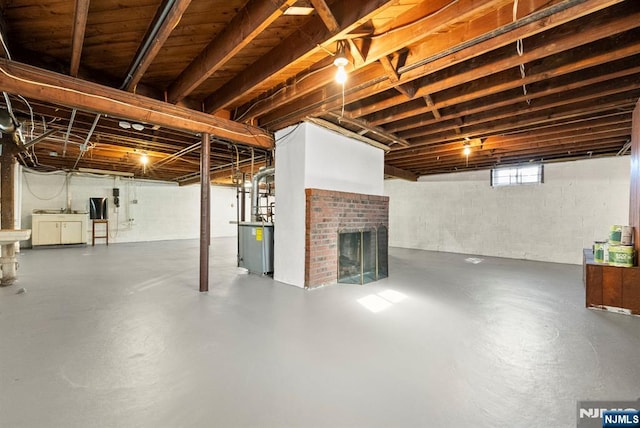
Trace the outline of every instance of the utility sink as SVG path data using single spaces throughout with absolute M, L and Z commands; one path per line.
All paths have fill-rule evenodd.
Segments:
M 0 245 L 7 245 L 16 243 L 16 242 L 29 239 L 31 235 L 31 229 L 16 229 L 18 230 L 0 229 Z

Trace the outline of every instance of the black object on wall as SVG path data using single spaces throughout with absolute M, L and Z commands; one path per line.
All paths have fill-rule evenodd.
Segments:
M 90 219 L 108 219 L 107 198 L 105 197 L 101 198 L 91 197 L 90 200 Z
M 113 195 L 114 205 L 115 207 L 119 207 L 119 188 L 113 188 Z

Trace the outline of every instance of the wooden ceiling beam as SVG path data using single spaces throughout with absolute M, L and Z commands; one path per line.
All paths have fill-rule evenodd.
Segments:
M 241 107 L 239 111 L 246 111 L 251 107 L 251 114 L 247 115 L 247 119 L 258 117 L 282 105 L 290 103 L 315 91 L 331 82 L 334 74 L 333 70 L 327 70 L 317 73 L 312 77 L 303 76 L 301 82 L 294 82 L 287 90 L 263 100 L 257 99 L 245 106 Z M 416 23 L 412 15 L 408 14 L 394 25 L 403 28 L 412 28 L 419 32 L 413 35 L 411 39 L 424 39 L 446 24 L 444 20 L 445 16 L 437 12 L 451 2 L 447 0 L 438 0 L 425 5 L 431 12 L 427 20 L 423 19 Z M 378 44 L 374 52 L 367 50 L 366 65 L 364 56 L 357 61 L 358 68 L 369 68 L 375 64 L 381 59 L 396 52 L 406 44 L 399 45 L 386 41 Z M 468 16 L 477 15 L 479 10 L 486 10 L 485 6 L 497 4 L 493 2 L 465 1 L 466 9 L 460 16 Z M 473 28 L 479 35 L 494 28 L 496 19 L 487 20 L 492 26 L 488 27 L 486 23 L 482 26 L 465 25 L 464 28 Z M 356 78 L 358 82 L 376 79 L 385 71 L 378 71 L 373 76 L 363 77 Z M 462 36 L 447 38 L 447 44 L 453 40 L 463 40 L 470 37 L 466 34 Z M 546 0 L 536 0 L 531 3 L 538 7 L 546 2 Z M 443 51 L 442 43 L 437 47 Z M 349 80 L 356 80 L 352 75 Z M 419 8 L 425 8 L 422 4 Z M 439 51 L 434 50 L 434 54 Z
M 640 93 L 637 89 L 640 88 L 640 74 L 610 81 L 597 85 L 565 91 L 537 99 L 535 103 L 528 104 L 523 103 L 492 109 L 480 110 L 476 113 L 464 115 L 464 129 L 476 125 L 511 118 L 518 115 L 530 115 L 538 112 L 547 111 L 553 108 L 566 106 L 579 109 L 580 105 L 590 102 L 595 99 L 621 94 L 623 99 L 634 93 Z M 425 132 L 435 133 L 453 129 L 457 125 L 450 120 L 430 126 L 404 131 L 397 134 L 401 137 L 407 139 L 425 136 Z
M 388 77 L 390 82 L 394 83 L 398 83 L 400 75 L 398 73 L 396 69 L 391 62 L 388 56 L 383 56 L 378 60 L 383 67 Z
M 404 169 L 399 168 L 385 163 L 384 168 L 384 175 L 405 180 L 414 182 L 418 180 L 418 175 L 411 171 Z
M 76 0 L 75 5 L 74 20 L 72 38 L 72 49 L 70 65 L 70 75 L 77 78 L 80 65 L 80 61 L 83 45 L 89 9 L 90 0 Z
M 486 77 L 450 88 L 444 89 L 445 92 L 439 93 L 438 108 L 444 108 L 489 95 L 530 84 L 547 79 L 551 76 L 555 77 L 583 70 L 635 55 L 640 51 L 640 41 L 636 40 L 627 41 L 619 40 L 613 41 L 606 40 L 596 46 L 589 45 L 576 48 L 566 52 L 543 59 L 528 66 L 526 77 L 522 79 L 519 70 L 513 67 Z M 406 102 L 403 97 L 397 96 L 388 98 L 381 102 L 350 110 L 350 114 L 355 117 L 369 116 L 383 110 L 391 109 Z M 388 117 L 391 113 L 387 111 L 384 115 L 380 115 L 381 118 L 371 117 L 367 119 L 379 124 L 383 123 L 382 117 Z
M 409 146 L 409 142 L 391 133 L 387 132 L 383 129 L 378 127 L 372 126 L 364 120 L 356 119 L 352 119 L 333 112 L 326 113 L 339 121 L 339 122 L 343 122 L 354 126 L 360 128 L 364 131 L 367 131 L 363 134 L 370 133 L 389 141 L 387 144 L 398 144 L 402 146 Z
M 549 147 L 537 153 L 528 151 L 517 151 L 512 154 L 499 154 L 493 155 L 486 153 L 470 155 L 467 163 L 466 157 L 461 154 L 451 157 L 430 160 L 405 168 L 419 175 L 427 175 L 436 171 L 449 172 L 475 169 L 482 166 L 486 168 L 496 168 L 534 162 L 548 163 L 554 159 L 559 159 L 565 162 L 577 157 L 587 158 L 605 155 L 614 156 L 622 147 L 627 139 L 618 137 L 605 140 L 601 144 L 597 142 L 585 143 L 578 146 L 573 145 Z
M 305 120 L 335 132 L 370 145 L 377 148 L 387 151 L 390 150 L 388 146 L 380 142 L 364 136 L 350 130 L 340 125 L 324 119 L 317 117 L 309 117 L 305 119 Z
M 544 98 L 554 95 L 561 95 L 566 92 L 597 85 L 607 85 L 607 81 L 624 82 L 620 78 L 631 77 L 640 73 L 640 66 L 631 68 L 622 69 L 611 74 L 581 80 L 575 79 L 570 75 L 548 81 L 540 90 L 529 87 L 529 91 L 526 95 L 516 89 L 511 93 L 502 93 L 489 97 L 485 97 L 447 110 L 438 120 L 430 119 L 421 119 L 421 113 L 428 110 L 427 108 L 421 109 L 413 109 L 397 116 L 405 119 L 395 122 L 383 128 L 390 132 L 409 132 L 414 129 L 434 125 L 440 122 L 469 116 L 510 106 L 516 109 L 529 99 L 535 107 L 544 102 Z M 605 67 L 606 70 L 617 70 L 613 68 Z
M 413 98 L 413 96 L 418 88 L 412 88 L 399 84 L 400 76 L 396 69 L 391 62 L 388 56 L 384 56 L 378 59 L 385 71 L 389 80 L 393 84 L 395 84 L 394 87 L 397 91 L 404 95 L 409 99 Z
M 449 2 L 436 11 L 412 23 L 377 36 L 371 42 L 367 55 L 367 64 L 398 50 L 401 47 L 413 45 L 420 41 L 425 39 L 428 35 L 443 32 L 451 27 L 453 23 L 472 21 L 476 18 L 493 12 L 499 17 L 498 11 L 505 6 L 511 8 L 513 0 L 493 0 L 489 1 L 477 0 L 459 0 L 455 2 Z M 523 10 L 532 11 L 529 6 L 540 7 L 547 1 L 542 0 L 535 0 L 522 5 Z
M 250 0 L 245 7 L 238 12 L 220 34 L 216 36 L 169 86 L 167 90 L 167 100 L 171 103 L 176 103 L 182 100 L 199 86 L 235 55 L 250 43 L 271 24 L 284 13 L 287 8 L 294 4 L 296 0 Z M 249 67 L 250 71 L 257 72 L 253 67 Z
M 601 148 L 590 148 L 586 151 L 576 151 L 552 152 L 546 153 L 544 157 L 529 155 L 521 155 L 513 157 L 495 157 L 497 158 L 484 157 L 479 159 L 475 158 L 469 158 L 468 164 L 464 158 L 455 162 L 451 162 L 446 164 L 439 163 L 415 168 L 414 171 L 421 176 L 425 176 L 460 172 L 488 170 L 495 168 L 506 167 L 511 167 L 515 165 L 525 165 L 531 163 L 542 163 L 546 165 L 551 163 L 560 162 L 567 162 L 575 160 L 593 159 L 601 157 L 607 157 L 614 156 L 623 144 L 619 141 L 611 141 Z M 489 184 L 489 177 L 487 174 L 487 184 Z
M 611 134 L 611 136 L 604 136 L 598 140 L 583 140 L 570 142 L 541 144 L 535 148 L 528 148 L 524 146 L 518 148 L 514 147 L 508 151 L 491 153 L 491 151 L 473 151 L 469 156 L 469 166 L 473 166 L 474 162 L 484 159 L 489 160 L 496 166 L 501 162 L 510 162 L 516 159 L 528 161 L 535 159 L 543 159 L 549 156 L 561 154 L 578 153 L 586 155 L 590 152 L 598 150 L 609 151 L 610 153 L 618 151 L 628 136 Z M 414 171 L 446 165 L 451 166 L 465 166 L 466 160 L 462 153 L 462 146 L 460 145 L 450 154 L 421 159 L 410 165 L 399 163 L 397 167 L 407 170 Z M 390 161 L 389 165 L 397 165 Z
M 365 60 L 365 56 L 360 48 L 355 42 L 353 39 L 348 39 L 347 42 L 349 45 L 350 49 L 349 51 L 353 59 L 354 63 L 354 68 L 360 67 L 364 62 Z
M 443 69 L 502 47 L 509 47 L 519 39 L 527 39 L 526 47 L 517 62 L 505 58 L 469 71 L 464 80 L 458 81 L 462 83 L 483 76 L 494 74 L 498 70 L 528 63 L 534 60 L 549 56 L 561 51 L 565 51 L 635 28 L 640 17 L 640 7 L 631 8 L 623 3 L 608 9 L 604 8 L 621 2 L 616 0 L 608 1 L 586 0 L 576 5 L 547 16 L 544 11 L 555 7 L 551 6 L 532 15 L 531 22 L 522 26 L 493 37 L 482 36 L 480 41 L 451 55 L 447 55 L 433 61 L 425 61 L 423 56 L 419 62 L 410 63 L 410 69 L 402 73 L 402 80 L 412 80 L 426 76 L 436 69 Z M 589 15 L 589 24 L 587 28 L 581 27 L 578 18 Z M 628 12 L 625 17 L 618 12 L 625 8 Z M 533 38 L 544 31 L 545 37 Z M 412 54 L 419 55 L 419 49 L 416 49 Z M 571 31 L 564 31 L 572 27 L 578 27 Z M 556 27 L 558 31 L 549 31 Z M 517 52 L 514 46 L 513 53 Z
M 580 135 L 590 135 L 591 131 L 601 129 L 611 130 L 615 129 L 628 130 L 631 119 L 631 112 L 621 112 L 613 110 L 609 113 L 600 115 L 594 119 L 590 113 L 572 120 L 564 121 L 553 121 L 544 123 L 540 126 L 526 127 L 525 131 L 514 131 L 504 134 L 494 134 L 484 138 L 482 145 L 489 148 L 494 144 L 516 144 L 520 142 L 558 138 Z M 390 152 L 386 155 L 386 159 L 393 160 L 408 159 L 413 155 L 420 156 L 446 147 L 450 144 L 460 144 L 465 141 L 459 137 L 453 140 L 442 142 L 438 141 L 418 147 L 400 148 Z
M 243 106 L 239 107 L 239 111 L 247 113 L 243 117 L 244 122 L 256 118 L 287 103 L 301 98 L 305 96 L 319 92 L 319 88 L 323 88 L 331 84 L 335 81 L 335 68 L 332 64 L 320 64 L 318 68 L 310 70 L 299 76 L 290 84 L 283 87 L 280 92 L 268 95 Z M 354 70 L 349 73 L 348 82 L 345 87 L 349 87 L 353 81 L 365 80 L 368 81 L 385 74 L 381 64 L 377 62 L 366 67 Z M 366 77 L 360 76 L 366 73 Z
M 223 87 L 205 99 L 205 112 L 213 112 L 228 106 L 244 94 L 250 92 L 262 82 L 288 67 L 292 63 L 305 58 L 316 52 L 324 46 L 328 45 L 341 38 L 381 11 L 395 4 L 397 0 L 351 0 L 347 2 L 337 2 L 333 4 L 333 14 L 340 26 L 339 30 L 334 32 L 329 31 L 320 17 L 314 16 L 304 29 L 299 29 L 241 73 L 236 76 Z
M 325 0 L 310 0 L 317 13 L 326 26 L 330 33 L 334 33 L 338 31 L 340 27 L 337 21 L 330 8 L 327 4 Z
M 517 126 L 503 131 L 489 132 L 480 136 L 483 141 L 490 141 L 502 133 L 507 134 L 517 134 L 524 131 L 539 132 L 541 136 L 549 135 L 553 135 L 556 130 L 560 129 L 560 132 L 570 128 L 573 123 L 577 130 L 584 129 L 583 125 L 593 122 L 593 111 L 580 116 L 576 116 L 566 119 L 562 118 L 554 120 L 544 121 L 531 125 L 519 128 Z M 463 136 L 452 136 L 421 143 L 405 148 L 394 150 L 387 154 L 387 158 L 396 160 L 405 159 L 411 159 L 413 156 L 421 154 L 421 150 L 428 150 L 435 146 L 448 144 L 453 142 L 462 143 L 465 141 Z M 596 112 L 599 116 L 597 120 L 616 117 L 621 113 L 614 110 Z
M 496 143 L 489 142 L 490 138 L 484 141 L 481 147 L 472 145 L 471 150 L 474 155 L 489 154 L 500 154 L 529 150 L 533 153 L 542 148 L 558 145 L 574 144 L 597 141 L 601 141 L 608 138 L 629 136 L 629 127 L 621 129 L 615 125 L 604 127 L 593 127 L 593 134 L 581 134 L 567 135 L 567 133 L 553 134 L 545 136 L 537 136 L 529 140 L 522 140 L 512 141 L 506 140 Z M 386 155 L 385 160 L 394 165 L 405 168 L 411 168 L 427 159 L 432 159 L 445 160 L 452 157 L 458 157 L 462 155 L 463 141 L 459 141 L 434 146 L 423 149 L 416 153 L 410 158 L 394 158 Z
M 423 98 L 427 105 L 428 110 L 432 113 L 434 117 L 437 121 L 441 120 L 442 117 L 440 112 L 439 112 L 438 108 L 432 98 L 431 95 L 427 94 L 423 96 Z
M 504 119 L 468 127 L 463 133 L 458 135 L 451 131 L 427 135 L 412 139 L 410 149 L 414 149 L 431 145 L 444 143 L 452 141 L 460 141 L 463 137 L 476 138 L 484 138 L 503 133 L 513 133 L 532 128 L 565 121 L 570 121 L 587 116 L 598 117 L 600 113 L 607 114 L 613 109 L 617 109 L 621 112 L 628 110 L 633 103 L 635 99 L 632 95 L 627 98 L 623 97 L 596 99 L 592 101 L 600 104 L 585 103 L 582 108 L 578 109 L 574 106 L 560 107 L 543 111 L 535 115 L 517 115 Z
M 192 0 L 176 0 L 166 16 L 162 21 L 159 28 L 139 62 L 127 84 L 123 89 L 133 92 L 145 73 L 156 57 L 160 50 L 167 40 L 189 6 Z M 151 34 L 147 34 L 138 50 L 143 49 L 145 43 L 147 43 L 147 38 L 151 37 Z M 161 19 L 159 16 L 157 19 Z
M 59 74 L 0 58 L 0 90 L 40 100 L 80 109 L 107 114 L 113 116 L 195 133 L 208 133 L 224 139 L 260 148 L 273 148 L 274 139 L 272 135 L 258 128 L 223 119 L 207 114 L 168 104 L 163 102 Z
M 517 55 L 514 49 L 512 54 L 502 58 L 496 58 L 483 64 L 475 64 L 448 78 L 432 82 L 423 86 L 417 91 L 416 96 L 435 93 L 495 73 L 500 70 L 513 67 L 539 59 L 635 28 L 640 17 L 640 12 L 637 7 L 631 9 L 626 5 L 621 5 L 626 6 L 627 12 L 623 14 L 619 13 L 619 9 L 605 11 L 594 17 L 589 27 L 565 31 L 551 32 L 540 38 L 537 46 L 526 48 L 523 56 Z M 570 7 L 549 16 L 540 12 L 533 15 L 532 22 L 511 30 L 508 25 L 504 33 L 487 39 L 483 36 L 477 41 L 451 55 L 444 55 L 440 52 L 434 52 L 434 59 L 428 58 L 425 65 L 418 66 L 414 63 L 404 67 L 407 71 L 401 72 L 400 82 L 411 81 L 486 53 L 524 37 L 528 37 L 559 26 L 605 6 L 602 1 L 586 0 L 576 6 Z M 334 91 L 325 94 L 321 102 L 313 101 L 316 97 L 313 93 L 295 102 L 273 111 L 262 118 L 260 123 L 273 129 L 297 122 L 296 116 L 312 114 L 316 111 L 334 110 L 337 105 L 342 103 L 342 95 Z M 350 104 L 387 90 L 393 86 L 388 80 L 380 82 L 379 77 L 375 80 L 365 81 L 353 79 L 350 85 L 359 89 L 347 93 L 345 103 Z M 548 47 L 553 45 L 553 50 Z

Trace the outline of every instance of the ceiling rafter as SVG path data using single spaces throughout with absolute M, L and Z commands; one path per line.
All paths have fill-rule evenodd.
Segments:
M 167 90 L 167 100 L 171 103 L 176 103 L 182 100 L 227 62 L 232 57 L 250 43 L 266 28 L 282 15 L 287 8 L 294 4 L 296 0 L 251 0 L 244 8 L 237 13 L 223 31 L 214 38 L 170 85 Z
M 404 139 L 386 131 L 379 127 L 373 126 L 368 123 L 364 120 L 360 119 L 354 119 L 340 115 L 340 114 L 332 112 L 328 112 L 327 114 L 335 119 L 340 123 L 343 122 L 357 127 L 362 129 L 362 131 L 367 131 L 363 134 L 370 133 L 376 135 L 383 138 L 383 139 L 388 140 L 390 144 L 398 144 L 402 146 L 410 146 L 409 142 Z
M 590 25 L 586 28 L 582 26 L 579 31 L 548 32 L 541 40 L 539 46 L 529 47 L 521 57 L 515 51 L 503 57 L 497 57 L 493 60 L 487 60 L 477 65 L 462 67 L 459 72 L 444 79 L 427 83 L 418 89 L 415 96 L 430 94 L 496 73 L 498 71 L 514 67 L 564 51 L 635 28 L 640 17 L 640 12 L 636 6 L 632 11 L 627 7 L 627 14 L 621 15 L 609 9 L 595 17 L 590 16 Z M 514 42 L 518 39 L 530 35 L 536 35 L 545 30 L 556 28 L 576 18 L 577 14 L 590 12 L 595 6 L 596 0 L 587 0 L 578 5 L 549 16 L 541 12 L 530 23 L 462 49 L 452 58 L 445 56 L 434 60 L 425 65 L 413 68 L 401 74 L 400 80 L 406 82 L 421 78 L 431 73 L 471 59 Z M 260 124 L 271 128 L 285 126 L 297 116 L 311 114 L 315 111 L 323 111 L 337 109 L 342 103 L 342 94 L 334 90 L 333 93 L 323 93 L 321 98 L 313 92 L 305 97 L 272 112 L 261 119 Z M 394 86 L 385 78 L 382 82 L 379 78 L 366 82 L 353 76 L 351 84 L 357 88 L 345 94 L 345 103 L 349 104 L 361 100 L 389 89 Z M 544 26 L 540 26 L 540 21 L 544 22 Z M 549 50 L 550 43 L 554 49 Z M 578 22 L 571 25 L 582 25 Z
M 489 137 L 479 146 L 472 146 L 472 150 L 476 153 L 481 152 L 496 154 L 502 153 L 513 150 L 529 150 L 552 144 L 559 144 L 592 142 L 600 139 L 624 136 L 626 128 L 620 124 L 616 126 L 588 127 L 589 132 L 582 135 L 576 135 L 570 131 L 562 131 L 551 134 L 541 135 L 535 134 L 536 141 L 534 145 L 529 139 L 510 139 L 503 136 L 498 142 Z M 445 160 L 444 156 L 460 156 L 463 143 L 463 141 L 457 141 L 444 144 L 431 146 L 420 150 L 420 157 L 404 158 L 405 159 L 389 156 L 386 157 L 386 161 L 398 165 L 404 165 L 404 167 L 410 167 L 413 165 L 428 163 L 434 160 Z M 631 122 L 626 122 L 627 126 Z
M 640 75 L 612 80 L 602 84 L 589 86 L 554 94 L 539 98 L 531 104 L 520 102 L 520 106 L 517 110 L 517 114 L 530 114 L 548 110 L 556 107 L 580 103 L 598 98 L 612 96 L 619 94 L 634 93 L 636 89 L 640 87 Z M 514 116 L 514 104 L 491 109 L 477 109 L 475 113 L 464 115 L 464 127 L 495 121 Z M 457 124 L 450 120 L 440 122 L 434 126 L 422 127 L 417 127 L 410 130 L 399 132 L 398 135 L 407 139 L 421 137 L 426 129 L 432 133 L 454 128 Z
M 409 181 L 417 181 L 418 175 L 414 172 L 396 167 L 385 163 L 384 168 L 384 175 L 402 179 Z
M 124 87 L 133 74 L 163 20 L 178 0 L 147 0 L 133 4 L 111 0 L 90 0 L 84 37 L 71 34 L 81 0 L 23 0 L 4 3 L 3 16 L 15 58 L 9 67 L 23 63 L 38 67 L 35 80 L 1 73 L 11 71 L 0 62 L 0 88 L 39 83 L 21 98 L 9 91 L 13 112 L 29 133 L 29 156 L 21 156 L 19 162 L 41 171 L 72 168 L 79 157 L 78 166 L 133 172 L 137 177 L 170 180 L 183 184 L 199 179 L 199 150 L 202 131 L 193 131 L 194 119 L 223 135 L 211 140 L 212 178 L 228 182 L 235 179 L 234 167 L 247 168 L 250 163 L 270 163 L 272 145 L 252 151 L 249 146 L 255 128 L 236 128 L 240 121 L 277 130 L 309 117 L 355 138 L 364 138 L 386 150 L 385 164 L 412 180 L 418 175 L 486 168 L 507 164 L 616 155 L 630 137 L 630 113 L 640 93 L 640 2 L 617 0 L 520 0 L 515 18 L 513 0 L 355 0 L 351 2 L 298 0 L 295 6 L 316 6 L 312 15 L 281 15 L 253 36 L 239 27 L 251 19 L 243 12 L 259 4 L 271 10 L 285 4 L 283 0 L 228 0 L 224 2 L 191 1 L 178 22 L 172 20 L 157 53 L 151 54 L 130 99 L 117 94 L 110 114 L 102 116 L 87 144 L 90 150 L 79 158 L 87 134 L 103 104 L 92 103 L 89 80 L 113 88 Z M 215 38 L 236 32 L 250 41 L 240 48 L 233 38 L 218 54 L 237 49 L 213 67 L 216 71 L 196 70 L 201 80 L 175 104 L 168 103 L 168 90 Z M 342 87 L 334 83 L 333 51 L 338 40 L 348 42 L 351 62 L 343 99 Z M 224 95 L 229 91 L 225 107 L 215 113 L 235 120 L 211 123 L 202 116 L 207 97 Z M 70 91 L 49 97 L 51 91 L 66 84 L 57 74 L 68 76 L 75 49 L 81 79 L 74 80 Z M 153 154 L 146 170 L 140 167 L 138 150 Z M 160 113 L 182 113 L 161 124 L 151 123 Z M 143 123 L 145 128 L 122 129 L 120 121 Z M 468 163 L 461 150 L 465 143 L 472 145 Z M 55 72 L 51 80 L 40 81 L 43 72 Z M 522 40 L 524 49 L 517 52 L 515 41 Z M 372 12 L 358 20 L 366 7 Z M 98 92 L 99 99 L 113 94 Z
M 605 114 L 613 109 L 620 109 L 624 112 L 633 107 L 634 101 L 638 96 L 628 95 L 593 98 L 590 102 L 581 103 L 579 108 L 575 105 L 561 106 L 539 112 L 535 114 L 515 114 L 510 117 L 499 120 L 472 125 L 465 127 L 460 135 L 450 132 L 451 130 L 416 137 L 412 139 L 410 149 L 436 144 L 459 140 L 465 137 L 474 138 L 519 131 L 548 123 L 553 123 L 562 120 L 566 121 L 587 115 L 597 118 L 600 113 Z
M 340 26 L 332 12 L 330 8 L 327 4 L 325 0 L 310 0 L 317 13 L 331 34 L 339 30 Z
M 123 89 L 129 91 L 135 90 L 135 89 L 147 70 L 154 60 L 189 6 L 192 0 L 175 0 L 168 13 L 158 24 L 157 32 L 154 34 L 149 33 L 140 46 L 139 51 L 148 43 L 148 45 L 139 61 L 128 82 Z M 153 37 L 153 39 L 147 41 L 148 37 Z
M 520 144 L 532 146 L 532 140 L 539 142 L 568 137 L 576 137 L 579 130 L 581 134 L 596 138 L 593 133 L 603 129 L 608 131 L 616 129 L 627 129 L 631 122 L 631 113 L 616 112 L 596 119 L 590 117 L 586 118 L 580 118 L 570 123 L 559 124 L 555 123 L 529 131 L 488 137 L 483 143 L 483 149 L 488 150 L 500 148 L 507 148 L 511 144 Z M 421 148 L 411 148 L 412 157 L 407 156 L 402 150 L 391 151 L 386 156 L 386 160 L 398 162 L 405 160 L 421 159 L 427 161 L 434 157 L 450 152 L 460 154 L 460 146 L 465 140 L 459 139 L 453 142 L 428 145 Z
M 433 115 L 436 121 L 437 120 L 441 120 L 442 116 L 438 109 L 430 94 L 425 94 L 423 97 L 427 106 L 427 108 Z
M 347 39 L 347 41 L 350 47 L 350 52 L 353 58 L 354 62 L 354 68 L 356 68 L 364 63 L 365 59 L 365 56 L 353 39 Z
M 412 99 L 417 89 L 415 86 L 409 88 L 408 85 L 403 85 L 399 84 L 400 76 L 396 69 L 392 63 L 388 56 L 384 56 L 378 59 L 385 70 L 389 79 L 389 81 L 396 85 L 393 87 L 399 92 L 406 96 L 408 99 Z
M 488 159 L 495 163 L 512 159 L 532 160 L 532 157 L 540 159 L 539 153 L 544 149 L 545 155 L 571 152 L 584 154 L 595 149 L 600 149 L 609 145 L 619 148 L 624 144 L 626 134 L 622 132 L 599 133 L 597 139 L 584 137 L 545 141 L 534 146 L 528 145 L 515 145 L 508 150 L 487 150 L 479 148 L 472 148 L 472 153 L 469 158 L 470 162 L 474 159 L 483 158 Z M 457 165 L 462 157 L 462 143 L 452 143 L 446 152 L 439 152 L 440 154 L 433 154 L 423 160 L 405 163 L 397 163 L 390 161 L 386 161 L 390 165 L 409 170 L 422 169 L 439 165 Z
M 80 60 L 84 41 L 87 19 L 88 17 L 90 0 L 76 0 L 75 3 L 74 20 L 72 38 L 72 51 L 70 63 L 70 70 L 69 74 L 73 77 L 77 77 L 78 75 L 80 64 Z
M 204 111 L 213 112 L 228 106 L 242 95 L 250 91 L 265 80 L 285 69 L 291 63 L 305 58 L 346 35 L 375 14 L 395 4 L 399 0 L 351 0 L 347 2 L 335 2 L 333 13 L 341 27 L 335 32 L 329 32 L 321 18 L 313 16 L 310 22 L 303 28 L 299 29 L 281 43 L 258 60 L 249 68 L 238 74 L 222 88 L 206 98 L 204 102 Z
M 638 62 L 630 61 L 627 67 L 612 68 L 607 65 L 599 74 L 589 74 L 589 77 L 582 80 L 577 79 L 573 74 L 563 75 L 544 81 L 544 86 L 532 86 L 526 95 L 519 90 L 519 86 L 514 86 L 513 94 L 506 96 L 505 91 L 467 101 L 456 105 L 455 109 L 442 109 L 445 113 L 436 119 L 415 119 L 416 117 L 420 118 L 422 112 L 430 111 L 430 108 L 420 109 L 415 109 L 405 112 L 388 112 L 387 114 L 393 115 L 396 120 L 384 127 L 390 132 L 397 132 L 409 130 L 413 128 L 435 124 L 440 121 L 461 117 L 486 111 L 501 107 L 512 106 L 529 100 L 530 102 L 542 97 L 555 94 L 562 94 L 566 91 L 586 87 L 597 84 L 603 84 L 610 80 L 633 75 L 640 73 L 640 67 L 634 66 Z M 376 114 L 381 119 L 370 121 L 373 125 L 379 125 L 387 121 Z
M 252 103 L 261 102 L 257 108 L 253 108 L 248 118 L 254 118 L 270 111 L 285 103 L 290 103 L 307 95 L 331 82 L 334 74 L 333 70 L 325 70 L 299 83 L 288 91 L 269 98 L 264 103 L 257 100 Z M 438 8 L 425 19 L 421 19 L 417 22 L 400 22 L 403 31 L 412 35 L 411 41 L 422 40 L 451 24 L 444 19 L 451 18 L 450 11 L 446 14 L 438 13 Z M 400 43 L 399 40 L 383 34 L 371 43 L 376 46 L 373 50 L 369 47 L 365 61 L 364 54 L 362 61 L 358 63 L 359 68 L 369 68 L 379 60 L 398 51 L 398 46 L 405 46 L 404 42 Z M 464 5 L 456 7 L 455 11 L 459 12 L 454 21 L 458 21 L 462 18 L 478 15 L 482 11 L 487 11 L 487 7 L 505 3 L 505 1 L 484 2 L 480 1 L 466 1 Z M 491 13 L 496 18 L 483 20 L 482 25 L 471 28 L 481 34 L 493 28 L 493 22 L 499 22 L 499 10 Z M 534 6 L 546 3 L 546 0 L 534 0 Z M 441 7 L 450 1 L 441 1 L 437 6 Z M 362 37 L 374 38 L 369 33 Z M 394 30 L 386 34 L 395 34 Z M 467 6 L 463 11 L 459 8 Z M 374 76 L 378 76 L 382 73 L 378 72 Z M 244 110 L 251 106 L 240 108 Z M 463 37 L 457 36 L 453 40 Z M 488 22 L 491 26 L 487 29 Z M 437 48 L 442 50 L 442 45 Z
M 606 53 L 600 52 L 594 55 L 592 46 L 579 47 L 563 54 L 562 58 L 550 57 L 550 62 L 545 59 L 529 66 L 526 77 L 522 78 L 514 67 L 487 77 L 446 89 L 446 96 L 441 96 L 438 101 L 438 108 L 444 108 L 520 87 L 524 84 L 529 85 L 547 80 L 550 75 L 559 76 L 585 70 L 592 67 L 630 57 L 640 52 L 640 41 L 635 41 L 628 44 L 619 40 L 606 48 Z M 371 105 L 350 111 L 353 116 L 358 117 L 368 116 L 372 123 L 380 124 L 391 122 L 384 119 L 399 113 L 389 109 L 396 108 L 407 101 L 399 97 L 389 97 L 385 101 L 378 103 L 378 109 L 372 109 Z M 399 114 L 392 122 L 402 119 Z M 387 110 L 383 115 L 376 113 Z M 396 125 L 391 125 L 391 129 L 396 129 Z

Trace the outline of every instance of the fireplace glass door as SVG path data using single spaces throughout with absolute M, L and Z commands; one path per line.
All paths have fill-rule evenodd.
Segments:
M 338 238 L 338 282 L 350 284 L 364 284 L 375 281 L 388 275 L 387 264 L 387 249 L 386 228 L 383 228 L 385 232 L 381 234 L 381 229 L 366 229 L 355 231 L 340 231 Z M 384 249 L 379 248 L 382 243 L 384 245 Z M 380 260 L 382 255 L 385 260 Z

